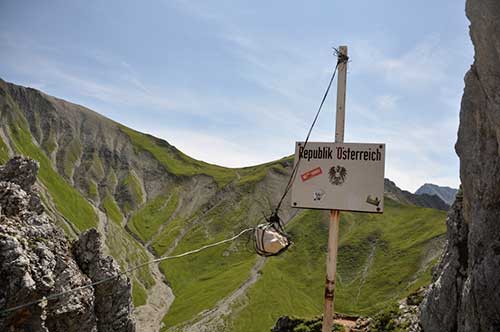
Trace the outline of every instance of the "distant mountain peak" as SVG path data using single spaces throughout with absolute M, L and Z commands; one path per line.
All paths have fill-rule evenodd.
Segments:
M 449 205 L 453 204 L 456 195 L 458 190 L 457 189 L 445 186 L 441 186 L 434 184 L 430 183 L 426 183 L 420 187 L 415 193 L 417 195 L 421 195 L 425 194 L 432 195 L 436 195 Z
M 418 206 L 437 209 L 447 211 L 451 204 L 443 200 L 442 198 L 435 194 L 421 193 L 423 194 L 413 194 L 408 191 L 400 189 L 394 182 L 386 178 L 384 184 L 385 190 L 385 195 L 391 199 L 403 204 L 415 205 Z

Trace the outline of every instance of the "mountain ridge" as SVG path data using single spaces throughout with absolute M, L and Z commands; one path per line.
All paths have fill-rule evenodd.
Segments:
M 413 194 L 408 191 L 400 189 L 394 182 L 386 178 L 384 182 L 385 195 L 403 204 L 409 204 L 423 207 L 432 208 L 444 211 L 446 211 L 449 209 L 450 205 L 447 203 L 437 195 L 425 193 L 417 194 Z

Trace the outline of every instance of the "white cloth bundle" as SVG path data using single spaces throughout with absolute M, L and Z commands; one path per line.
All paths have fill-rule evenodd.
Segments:
M 275 255 L 279 253 L 290 245 L 290 242 L 288 238 L 280 233 L 272 227 L 269 227 L 269 224 L 262 224 L 257 226 L 255 230 L 255 234 L 256 248 L 258 253 L 263 256 L 268 256 Z

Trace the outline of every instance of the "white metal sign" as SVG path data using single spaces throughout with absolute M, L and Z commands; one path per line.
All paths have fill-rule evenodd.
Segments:
M 385 144 L 341 143 L 308 142 L 304 148 L 304 142 L 296 142 L 295 163 L 300 162 L 292 187 L 292 207 L 353 211 L 377 213 L 382 213 L 383 209 L 385 149 Z

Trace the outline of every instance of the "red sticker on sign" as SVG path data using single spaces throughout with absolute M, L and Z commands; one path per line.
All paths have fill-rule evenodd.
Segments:
M 301 177 L 302 181 L 304 182 L 314 177 L 322 174 L 323 173 L 321 168 L 319 167 L 318 167 L 314 169 L 302 174 Z

